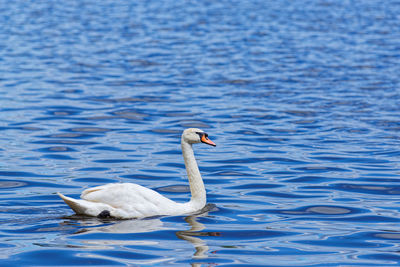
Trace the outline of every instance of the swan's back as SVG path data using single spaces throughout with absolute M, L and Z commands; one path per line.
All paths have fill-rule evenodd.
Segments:
M 170 209 L 177 206 L 178 204 L 155 191 L 139 185 L 130 183 L 114 183 L 87 189 L 81 193 L 81 199 L 94 203 L 102 203 L 110 206 L 115 209 L 114 213 L 120 211 L 130 214 L 129 217 L 145 217 L 157 215 L 162 215 L 164 211 L 165 214 L 170 213 Z M 122 213 L 121 217 L 125 217 Z

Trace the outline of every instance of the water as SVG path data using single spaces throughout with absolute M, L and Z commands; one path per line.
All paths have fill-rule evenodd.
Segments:
M 0 1 L 0 242 L 2 266 L 82 266 L 86 265 L 163 266 L 396 266 L 400 263 L 400 142 L 399 138 L 400 6 L 398 1 L 289 1 L 87 1 Z M 201 214 L 121 221 L 77 217 L 56 195 L 57 191 L 76 198 L 83 189 L 111 182 L 133 182 L 156 190 L 177 201 L 185 201 L 190 197 L 179 145 L 180 134 L 185 127 L 197 127 L 207 131 L 217 147 L 197 145 L 195 151 L 207 189 L 209 206 Z

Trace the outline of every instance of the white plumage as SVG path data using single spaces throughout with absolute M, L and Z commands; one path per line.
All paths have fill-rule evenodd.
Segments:
M 81 199 L 75 199 L 65 196 L 58 192 L 58 194 L 70 207 L 77 214 L 93 216 L 108 216 L 121 219 L 136 218 L 141 218 L 160 215 L 177 215 L 191 213 L 202 209 L 206 203 L 206 194 L 203 181 L 198 168 L 194 155 L 192 144 L 202 142 L 214 146 L 215 145 L 202 130 L 194 128 L 189 128 L 183 132 L 181 140 L 182 151 L 189 181 L 190 188 L 192 196 L 189 202 L 183 203 L 178 203 L 167 198 L 155 191 L 139 185 L 130 183 L 116 183 L 104 185 L 84 190 L 81 195 Z

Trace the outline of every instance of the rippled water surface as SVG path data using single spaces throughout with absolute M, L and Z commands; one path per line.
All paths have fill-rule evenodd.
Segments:
M 2 266 L 90 265 L 233 266 L 398 266 L 400 262 L 400 92 L 399 86 L 400 60 L 400 5 L 398 1 L 291 1 L 287 0 L 217 1 L 17 1 L 0 1 L 0 261 Z M 179 143 L 181 131 L 188 127 L 197 127 L 206 131 L 217 144 L 216 148 L 197 145 L 194 150 L 206 185 L 209 205 L 201 214 L 118 221 L 78 217 L 55 195 L 58 191 L 77 198 L 83 189 L 111 182 L 132 182 L 154 189 L 174 200 L 184 202 L 190 197 Z

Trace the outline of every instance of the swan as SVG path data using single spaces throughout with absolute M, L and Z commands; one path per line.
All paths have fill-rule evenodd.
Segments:
M 178 203 L 163 196 L 157 192 L 137 184 L 129 183 L 113 183 L 95 187 L 84 190 L 81 195 L 81 199 L 76 199 L 57 193 L 74 212 L 79 215 L 85 215 L 103 218 L 112 218 L 121 219 L 142 218 L 163 215 L 181 215 L 195 212 L 205 207 L 206 203 L 206 193 L 204 185 L 193 151 L 192 144 L 203 143 L 216 147 L 216 144 L 208 138 L 208 134 L 202 130 L 195 128 L 189 128 L 183 131 L 181 138 L 181 142 L 182 152 L 189 182 L 191 194 L 191 200 L 185 203 Z

